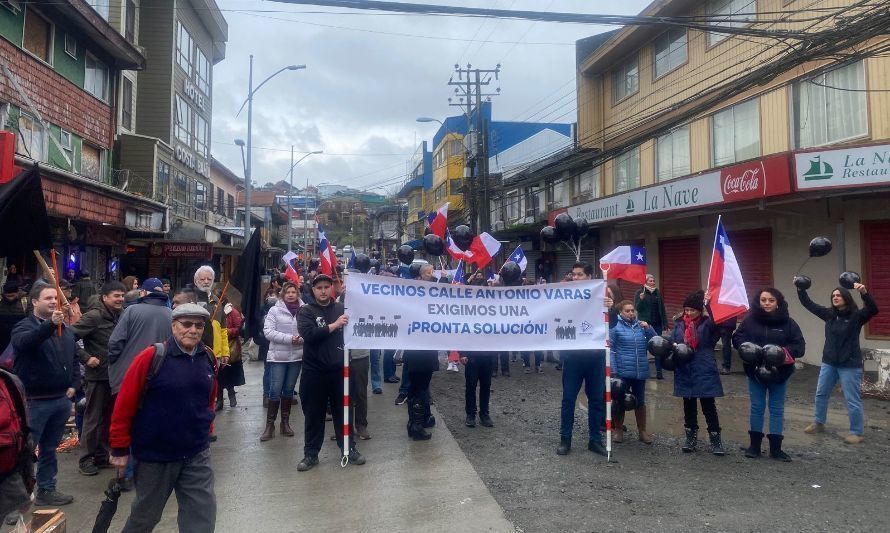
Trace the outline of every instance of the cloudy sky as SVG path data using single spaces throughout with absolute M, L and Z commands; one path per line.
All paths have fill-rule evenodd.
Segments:
M 446 101 L 454 88 L 446 86 L 456 63 L 482 68 L 503 65 L 500 79 L 501 95 L 493 101 L 494 120 L 575 122 L 574 40 L 613 29 L 609 27 L 488 19 L 392 14 L 363 11 L 349 11 L 256 0 L 216 0 L 229 25 L 227 56 L 214 70 L 213 156 L 242 175 L 241 153 L 232 140 L 246 137 L 246 112 L 234 117 L 246 95 L 249 55 L 254 54 L 254 79 L 260 81 L 286 64 L 307 64 L 307 70 L 284 72 L 261 89 L 254 100 L 253 179 L 259 184 L 286 178 L 290 163 L 290 145 L 298 152 L 324 150 L 325 154 L 310 156 L 295 169 L 295 184 L 338 183 L 382 193 L 397 189 L 404 180 L 407 162 L 420 140 L 431 140 L 439 124 L 414 122 L 417 116 L 443 118 L 461 113 Z M 649 0 L 485 0 L 414 0 L 419 3 L 584 13 L 637 14 Z

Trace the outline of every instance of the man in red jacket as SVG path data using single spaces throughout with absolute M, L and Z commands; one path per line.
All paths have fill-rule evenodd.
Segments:
M 213 406 L 216 386 L 214 357 L 200 341 L 209 313 L 198 304 L 184 303 L 172 311 L 172 336 L 158 349 L 152 345 L 137 355 L 125 376 L 113 410 L 110 434 L 112 464 L 121 469 L 125 467 L 131 450 L 135 460 L 136 497 L 123 532 L 151 531 L 159 521 L 170 494 L 175 490 L 177 494 L 179 531 L 211 532 L 215 529 L 216 507 L 213 472 L 210 466 L 210 436 L 214 414 Z

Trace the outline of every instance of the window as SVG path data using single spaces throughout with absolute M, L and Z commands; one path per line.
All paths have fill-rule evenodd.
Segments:
M 451 147 L 450 154 L 452 156 L 459 156 L 463 154 L 463 143 L 459 140 L 452 140 L 450 143 Z
M 136 42 L 136 6 L 132 0 L 127 0 L 126 5 L 125 18 L 126 16 L 125 25 L 125 37 L 128 42 L 135 44 Z
M 208 145 L 209 141 L 209 129 L 207 121 L 199 114 L 195 113 L 195 144 L 194 148 L 198 155 L 207 158 L 209 155 Z
M 184 203 L 188 201 L 188 180 L 183 172 L 177 171 L 175 175 L 173 194 L 174 201 L 180 203 Z
M 77 42 L 74 35 L 70 33 L 66 32 L 65 37 L 64 45 L 65 51 L 68 55 L 77 60 Z
M 104 20 L 109 21 L 110 4 L 110 0 L 88 0 L 88 3 Z
M 442 167 L 445 163 L 446 158 L 445 153 L 445 146 L 438 150 L 435 154 L 435 167 L 438 168 Z
M 207 184 L 206 204 L 206 208 L 209 213 L 214 212 L 214 198 L 215 200 L 214 185 L 211 183 Z
M 639 72 L 637 58 L 626 63 L 620 68 L 612 73 L 613 104 L 637 92 L 639 88 Z
M 128 130 L 133 130 L 133 85 L 131 80 L 122 76 L 121 118 L 121 126 Z
M 596 167 L 587 170 L 572 178 L 572 203 L 578 203 L 589 200 L 598 196 L 600 167 Z
M 450 190 L 449 195 L 461 195 L 462 180 L 458 178 L 459 179 L 450 179 Z
M 176 94 L 176 111 L 175 134 L 176 138 L 191 147 L 192 143 L 193 120 L 193 116 L 190 108 L 182 96 Z
M 84 83 L 84 89 L 101 100 L 107 102 L 109 101 L 109 74 L 108 69 L 105 65 L 90 54 L 86 55 L 86 73 Z
M 206 185 L 199 181 L 195 181 L 194 198 L 194 204 L 196 208 L 202 210 L 206 209 Z
M 722 18 L 722 20 L 711 22 L 711 25 L 723 27 L 740 27 L 744 26 L 752 21 L 756 20 L 756 0 L 711 0 L 707 6 L 707 16 L 711 18 Z M 720 42 L 726 38 L 729 34 L 709 32 L 707 39 L 709 47 L 714 45 Z
M 525 216 L 536 217 L 541 214 L 543 205 L 542 196 L 544 192 L 543 188 L 532 187 L 528 187 L 525 192 L 525 201 L 526 211 Z
M 567 206 L 569 198 L 569 183 L 564 179 L 557 179 L 551 186 L 551 199 L 550 210 Z
M 18 121 L 17 152 L 37 161 L 46 161 L 46 141 L 43 126 L 32 116 L 22 113 L 19 117 Z
M 503 201 L 503 206 L 505 219 L 505 223 L 510 224 L 521 218 L 520 205 L 520 197 L 517 191 L 515 191 L 508 194 Z
M 622 192 L 640 187 L 640 148 L 637 147 L 616 157 L 613 162 L 613 173 L 614 193 Z
M 224 190 L 220 188 L 217 188 L 216 193 L 216 200 L 215 211 L 221 215 L 225 215 L 225 206 L 226 208 L 225 201 L 226 199 Z
M 682 27 L 665 32 L 654 41 L 652 47 L 654 66 L 654 77 L 658 78 L 673 70 L 683 64 L 687 61 L 687 32 Z
M 683 126 L 671 132 L 656 139 L 656 157 L 657 181 L 664 181 L 690 174 L 689 126 Z
M 170 170 L 171 168 L 169 163 L 162 161 L 158 161 L 157 164 L 156 189 L 156 198 L 166 202 L 169 192 Z
M 59 144 L 62 149 L 70 162 L 71 160 L 73 165 L 73 154 L 72 137 L 70 133 L 64 130 L 60 130 L 60 135 Z
M 712 135 L 713 149 L 712 151 L 714 166 L 720 166 L 760 156 L 760 131 L 759 108 L 758 100 L 754 99 L 734 106 L 715 114 L 712 118 Z
M 844 67 L 823 73 L 815 77 L 795 83 L 792 88 L 792 102 L 794 119 L 795 147 L 802 148 L 818 146 L 843 141 L 868 134 L 867 109 L 867 97 L 863 62 L 859 61 Z
M 234 203 L 234 199 L 233 195 L 229 194 L 227 196 L 227 210 L 226 215 L 227 213 L 228 218 L 234 218 L 235 207 Z
M 48 63 L 52 63 L 52 41 L 53 37 L 52 24 L 33 9 L 27 8 L 25 17 L 23 47 L 40 59 Z
M 177 63 L 191 78 L 192 72 L 192 60 L 193 42 L 191 36 L 183 25 L 179 22 L 177 22 Z
M 443 184 L 436 188 L 435 191 L 434 196 L 434 200 L 437 202 L 441 200 L 445 197 L 445 185 L 443 182 Z
M 211 92 L 211 74 L 210 63 L 205 54 L 200 49 L 196 49 L 196 83 L 198 87 L 205 95 L 210 96 Z
M 102 175 L 102 149 L 83 142 L 81 150 L 81 166 L 80 175 L 100 182 Z

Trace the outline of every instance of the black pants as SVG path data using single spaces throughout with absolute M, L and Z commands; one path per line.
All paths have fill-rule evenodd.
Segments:
M 409 385 L 407 397 L 409 402 L 412 403 L 419 401 L 428 404 L 430 396 L 429 389 L 432 376 L 432 372 L 409 372 Z
M 702 410 L 707 424 L 708 431 L 719 432 L 720 430 L 719 421 L 716 406 L 715 398 L 684 398 L 684 421 L 687 428 L 698 430 L 697 415 L 697 400 L 701 403 Z
M 479 394 L 478 413 L 484 415 L 489 415 L 489 405 L 492 377 L 492 371 L 496 355 L 473 355 L 468 357 L 468 361 L 465 367 L 465 411 L 468 416 L 477 414 L 476 390 L 478 383 L 479 389 Z
M 86 394 L 86 407 L 80 441 L 81 445 L 84 449 L 80 462 L 91 459 L 97 464 L 105 464 L 109 462 L 110 449 L 109 438 L 110 423 L 113 406 L 111 391 L 108 379 L 97 381 L 85 381 L 84 386 Z
M 540 368 L 543 357 L 543 352 L 539 351 L 534 351 L 535 367 Z M 521 352 L 521 355 L 524 367 L 529 367 L 530 365 L 531 352 Z
M 722 351 L 723 359 L 723 367 L 727 370 L 731 369 L 732 355 L 732 340 L 733 330 L 726 328 L 721 328 L 720 334 L 721 334 Z
M 302 376 L 300 380 L 299 391 L 304 417 L 304 455 L 308 457 L 317 457 L 324 440 L 325 421 L 327 406 L 331 405 L 331 413 L 338 446 L 343 449 L 343 377 L 341 368 L 331 371 L 321 371 L 303 366 Z M 354 447 L 353 414 L 353 409 L 350 409 L 350 448 Z M 354 397 L 354 380 L 350 380 L 350 396 Z
M 509 374 L 509 352 L 499 352 L 493 355 L 492 375 L 497 372 L 499 367 L 502 374 Z

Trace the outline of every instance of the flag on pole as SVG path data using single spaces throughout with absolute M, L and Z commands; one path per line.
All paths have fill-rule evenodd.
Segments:
M 520 266 L 522 272 L 525 272 L 527 268 L 528 262 L 521 245 L 516 247 L 516 248 L 511 255 L 509 260 L 514 262 Z
M 354 246 L 351 250 L 351 254 L 349 259 L 347 263 L 347 268 L 350 269 L 355 269 L 355 265 L 356 255 Z
M 710 297 L 710 307 L 711 317 L 716 324 L 738 316 L 744 313 L 749 309 L 749 305 L 743 278 L 728 236 L 722 223 L 722 219 L 718 217 L 718 221 L 711 264 L 709 271 L 708 289 Z
M 447 217 L 449 204 L 447 201 L 445 204 L 434 212 L 430 213 L 427 220 L 429 227 L 432 233 L 444 239 L 447 231 Z
M 36 250 L 52 248 L 52 237 L 40 177 L 39 169 L 36 165 L 31 168 L 21 172 L 9 181 L 0 183 L 0 226 L 4 235 L 0 241 L 0 257 L 16 256 Z
M 642 285 L 646 280 L 646 252 L 644 247 L 634 246 L 619 246 L 599 260 L 601 269 L 608 272 L 608 279 L 621 279 Z
M 486 232 L 484 232 L 474 237 L 468 251 L 472 252 L 471 256 L 466 258 L 467 262 L 475 264 L 479 269 L 489 264 L 494 256 L 500 251 L 501 243 L 496 239 Z
M 464 265 L 462 259 L 457 264 L 454 276 L 451 284 L 464 284 Z
M 325 234 L 321 225 L 319 223 L 318 228 L 320 271 L 325 274 L 332 276 L 333 272 L 336 267 L 336 256 Z
M 473 256 L 471 250 L 464 251 L 459 248 L 453 240 L 449 231 L 446 227 L 446 234 L 445 238 L 446 244 L 446 250 L 451 257 L 458 260 L 466 260 L 470 263 L 469 259 Z
M 497 277 L 494 273 L 490 266 L 486 268 L 486 280 L 489 281 L 496 281 Z
M 289 251 L 281 258 L 285 264 L 285 268 L 284 277 L 289 281 L 299 286 L 301 282 L 298 271 L 293 267 L 292 261 L 298 257 L 293 251 Z
M 258 335 L 263 326 L 263 318 L 261 310 L 261 275 L 263 271 L 262 260 L 261 231 L 254 231 L 243 252 L 230 279 L 230 284 L 241 292 L 241 310 L 244 321 L 245 338 L 252 338 Z

